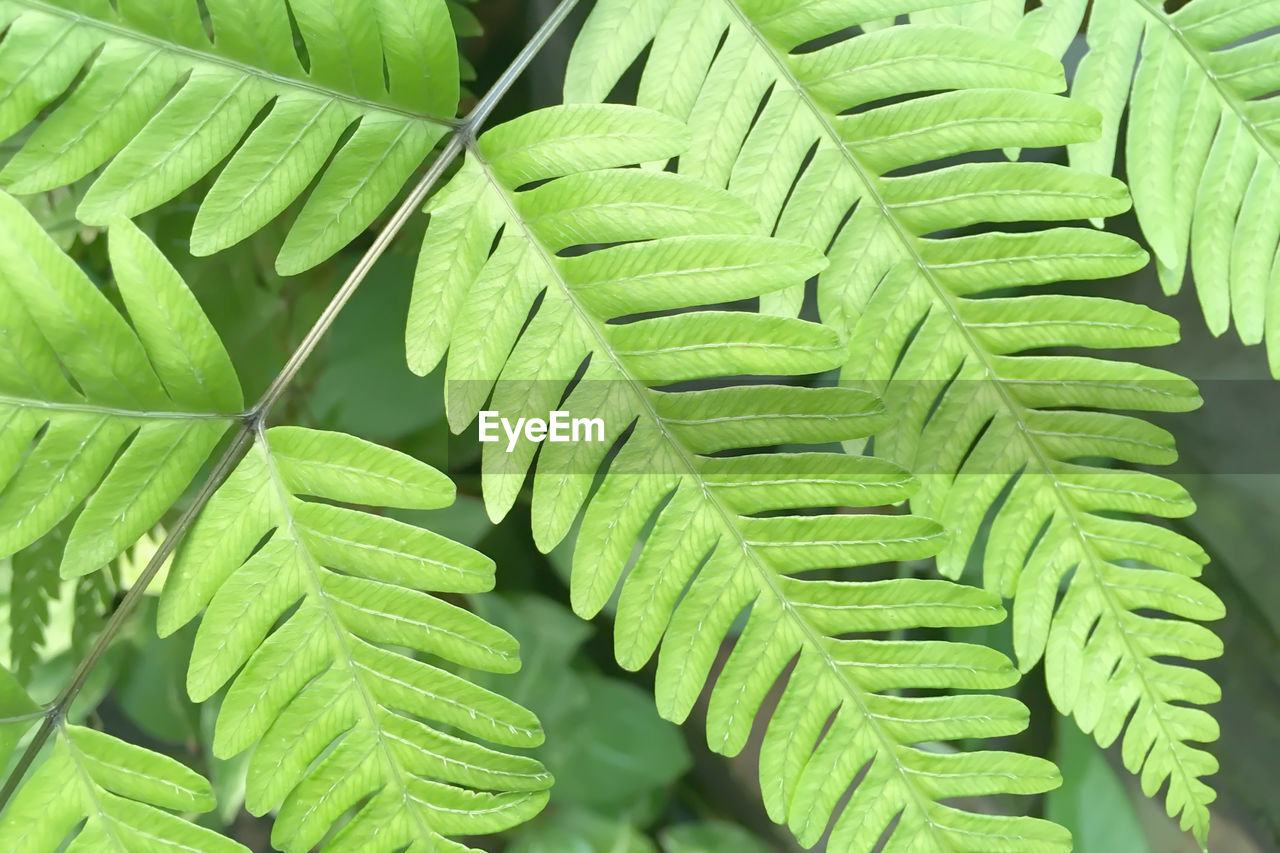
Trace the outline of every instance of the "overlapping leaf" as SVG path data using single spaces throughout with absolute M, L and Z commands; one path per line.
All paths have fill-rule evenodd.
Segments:
M 1219 336 L 1233 324 L 1245 344 L 1266 342 L 1272 374 L 1280 378 L 1280 102 L 1274 96 L 1280 89 L 1280 4 L 1271 0 L 1194 0 L 1169 13 L 1161 0 L 1093 0 L 1087 35 L 1089 51 L 1082 60 L 1071 96 L 1098 108 L 1104 116 L 1104 134 L 1097 142 L 1073 147 L 1072 162 L 1103 174 L 1113 169 L 1122 116 L 1128 108 L 1125 167 L 1144 234 L 1154 251 L 1165 292 L 1176 293 L 1183 285 L 1189 255 L 1196 291 L 1210 330 Z M 1078 26 L 1085 8 L 1084 0 L 1050 0 L 1044 8 Z
M 1126 134 L 1125 167 L 1145 236 L 1155 251 L 1161 281 L 1167 294 L 1182 288 L 1189 258 L 1197 293 L 1211 332 L 1219 336 L 1234 323 L 1242 341 L 1252 345 L 1266 341 L 1272 373 L 1280 377 L 1280 316 L 1274 295 L 1280 281 L 1280 130 L 1280 104 L 1273 97 L 1280 88 L 1276 67 L 1280 5 L 1271 1 L 1195 0 L 1171 12 L 1158 0 L 1049 0 L 1017 26 L 1018 38 L 1061 56 L 1088 14 L 1087 48 L 1072 89 L 1072 96 L 1099 109 L 1103 116 L 1103 134 L 1095 141 L 1072 145 L 1072 163 L 1099 173 L 1110 173 L 1116 166 L 1121 123 L 1127 109 L 1130 132 Z
M 419 166 L 446 131 L 457 104 L 459 64 L 446 0 L 207 0 L 5 0 L 0 3 L 0 137 L 10 137 L 34 120 L 40 123 L 0 176 L 11 192 L 30 193 L 72 183 L 108 163 L 79 207 L 78 217 L 89 224 L 105 224 L 117 215 L 132 216 L 169 200 L 227 161 L 200 209 L 192 237 L 192 251 L 206 256 L 241 241 L 284 211 L 319 177 L 291 230 L 277 264 L 282 273 L 298 273 L 328 258 L 366 228 Z
M 196 301 L 158 250 L 127 221 L 119 220 L 111 232 L 110 247 L 117 286 L 132 325 L 113 307 L 104 294 L 11 197 L 0 194 L 0 555 L 9 556 L 37 541 L 85 503 L 69 534 L 61 564 L 63 577 L 83 576 L 102 568 L 149 530 L 189 484 L 242 406 L 241 391 L 227 354 Z
M 0 848 L 25 853 L 53 853 L 67 849 L 123 853 L 143 851 L 187 851 L 191 853 L 248 853 L 247 848 L 171 813 L 199 813 L 211 810 L 215 804 L 209 782 L 174 759 L 125 743 L 101 731 L 60 723 L 42 762 L 0 816 Z M 13 721 L 30 716 L 38 709 L 7 670 L 0 670 L 0 763 L 5 762 L 22 729 L 33 724 Z
M 420 372 L 431 370 L 447 348 L 448 415 L 456 431 L 468 426 L 485 403 L 509 420 L 560 411 L 603 421 L 604 440 L 543 443 L 532 484 L 534 535 L 543 550 L 557 545 L 582 513 L 574 556 L 572 600 L 579 615 L 594 616 L 620 587 L 614 648 L 622 665 L 639 669 L 658 651 L 657 698 L 662 715 L 681 722 L 709 681 L 708 743 L 727 755 L 741 751 L 757 718 L 766 723 L 760 771 L 768 813 L 812 845 L 831 828 L 830 850 L 870 851 L 885 834 L 893 850 L 1066 850 L 1066 832 L 1039 820 L 971 813 L 943 801 L 970 795 L 1038 792 L 1058 783 L 1051 764 L 1014 753 L 936 751 L 931 742 L 1009 734 L 1025 726 L 1026 711 L 1017 701 L 988 694 L 933 696 L 933 689 L 993 690 L 1012 684 L 1017 675 L 1005 657 L 978 646 L 867 635 L 915 628 L 991 624 L 1004 615 L 994 595 L 948 582 L 889 578 L 864 568 L 861 580 L 832 579 L 828 570 L 926 557 L 943 546 L 943 530 L 926 518 L 836 510 L 897 502 L 911 493 L 912 479 L 890 462 L 829 452 L 823 445 L 868 434 L 885 422 L 876 398 L 852 389 L 726 382 L 729 377 L 812 374 L 841 364 L 846 350 L 832 330 L 791 318 L 715 308 L 716 303 L 754 299 L 801 284 L 824 266 L 820 253 L 793 242 L 759 237 L 759 215 L 733 195 L 680 175 L 622 166 L 685 156 L 680 124 L 648 111 L 598 105 L 562 107 L 531 114 L 485 134 L 454 181 L 434 199 L 408 330 L 409 363 Z M 485 444 L 485 497 L 493 517 L 507 513 L 534 462 L 536 445 L 520 439 Z M 782 699 L 766 710 L 766 695 L 777 686 Z M 722 671 L 715 670 L 721 648 L 731 649 Z
M 519 668 L 515 639 L 441 596 L 492 589 L 495 566 L 479 553 L 428 531 L 348 505 L 436 508 L 452 503 L 454 490 L 449 480 L 422 462 L 346 435 L 280 426 L 265 433 L 207 506 L 175 560 L 160 607 L 159 627 L 166 635 L 205 611 L 197 633 L 188 678 L 190 696 L 200 702 L 231 682 L 219 713 L 213 752 L 227 758 L 253 746 L 245 804 L 255 815 L 277 810 L 271 841 L 287 853 L 306 851 L 461 851 L 470 849 L 447 836 L 486 834 L 520 824 L 543 808 L 552 778 L 532 759 L 492 749 L 460 735 L 508 747 L 535 747 L 543 738 L 536 718 L 525 709 L 452 673 L 450 665 L 505 673 Z
M 1168 807 L 1204 837 L 1212 791 L 1199 779 L 1217 769 L 1213 758 L 1189 742 L 1215 740 L 1217 724 L 1194 705 L 1214 702 L 1219 690 L 1207 676 L 1168 659 L 1215 657 L 1222 647 L 1210 631 L 1189 621 L 1222 616 L 1219 600 L 1195 579 L 1206 559 L 1198 545 L 1136 516 L 1185 516 L 1193 505 L 1181 487 L 1152 475 L 1099 468 L 1097 459 L 1166 464 L 1175 457 L 1171 436 L 1151 425 L 1107 410 L 1179 411 L 1199 405 L 1195 387 L 1177 377 L 1125 362 L 1070 356 L 1017 354 L 1059 346 L 1111 349 L 1171 343 L 1178 336 L 1175 322 L 1147 309 L 1107 299 L 1007 294 L 1010 288 L 1121 275 L 1145 264 L 1145 253 L 1123 237 L 1065 223 L 1122 213 L 1130 205 L 1123 186 L 1113 179 L 1040 163 L 1004 162 L 1000 150 L 1085 143 L 1099 136 L 1097 115 L 1089 106 L 1049 94 L 1065 88 L 1061 70 L 1050 58 L 1009 38 L 968 28 L 972 14 L 999 16 L 1007 32 L 1018 24 L 1000 3 L 932 10 L 941 3 L 869 1 L 793 3 L 776 0 L 602 0 L 585 26 L 568 77 L 567 96 L 582 101 L 606 97 L 623 71 L 648 46 L 638 100 L 690 122 L 692 146 L 679 160 L 680 171 L 726 186 L 753 203 L 769 230 L 827 251 L 832 267 L 819 279 L 818 302 L 826 322 L 852 336 L 844 380 L 884 395 L 893 422 L 875 438 L 876 453 L 904 464 L 924 481 L 912 509 L 940 520 L 954 535 L 939 561 L 945 575 L 958 576 L 986 518 L 995 518 L 983 562 L 986 588 L 1014 598 L 1015 646 L 1024 669 L 1043 658 L 1054 703 L 1105 745 L 1127 728 L 1124 759 L 1152 795 L 1169 779 Z M 1008 234 L 993 225 L 1045 222 L 1052 227 Z M 914 12 L 914 24 L 884 27 L 886 17 Z M 771 310 L 796 311 L 799 290 Z M 1041 17 L 1034 24 L 1058 32 L 1061 22 Z M 608 36 L 629 19 L 625 38 Z

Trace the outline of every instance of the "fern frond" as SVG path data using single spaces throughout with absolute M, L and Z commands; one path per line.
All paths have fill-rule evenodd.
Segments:
M 119 293 L 128 311 L 132 327 L 70 257 L 63 253 L 15 199 L 0 193 L 0 433 L 0 556 L 9 556 L 42 537 L 85 503 L 69 534 L 61 563 L 63 577 L 84 576 L 106 566 L 154 525 L 195 476 L 243 404 L 240 388 L 227 354 L 196 301 L 157 249 L 131 224 L 121 219 L 111 231 L 110 248 Z
M 1200 404 L 1194 385 L 1178 377 L 1129 363 L 1080 357 L 1016 355 L 1052 346 L 1111 349 L 1172 343 L 1177 323 L 1153 311 L 1113 300 L 1066 296 L 995 296 L 1009 288 L 1114 276 L 1139 269 L 1147 256 L 1126 238 L 1058 223 L 1118 214 L 1130 206 L 1122 183 L 1045 163 L 953 162 L 954 155 L 1085 142 L 1098 136 L 1096 113 L 1083 104 L 1050 95 L 1065 85 L 1057 63 L 1016 41 L 960 27 L 915 23 L 848 36 L 849 28 L 886 14 L 916 12 L 933 4 L 904 2 L 783 3 L 778 0 L 680 0 L 663 15 L 627 43 L 639 52 L 652 38 L 639 98 L 689 122 L 694 141 L 678 167 L 736 191 L 755 204 L 768 230 L 828 251 L 831 267 L 819 280 L 818 301 L 825 320 L 852 338 L 843 380 L 884 395 L 893 421 L 875 440 L 876 452 L 905 466 L 924 481 L 912 509 L 940 520 L 955 536 L 938 559 L 944 575 L 958 577 L 987 513 L 998 510 L 983 565 L 986 588 L 1013 598 L 1016 652 L 1024 670 L 1043 658 L 1054 703 L 1105 746 L 1126 730 L 1124 760 L 1152 795 L 1169 779 L 1168 808 L 1203 837 L 1213 793 L 1201 778 L 1217 769 L 1212 756 L 1189 743 L 1216 740 L 1218 728 L 1207 712 L 1186 706 L 1217 701 L 1219 689 L 1206 675 L 1165 658 L 1205 659 L 1221 654 L 1221 644 L 1209 630 L 1181 619 L 1218 619 L 1223 605 L 1195 578 L 1207 558 L 1198 546 L 1135 515 L 1182 516 L 1193 510 L 1183 489 L 1156 476 L 1098 468 L 1097 457 L 1136 463 L 1167 463 L 1175 457 L 1171 436 L 1145 422 L 1096 409 L 1182 411 Z M 588 100 L 606 96 L 617 78 L 587 71 L 605 48 L 588 20 L 568 80 L 568 96 Z M 1040 230 L 1006 234 L 990 226 L 1025 221 L 1050 223 Z M 631 4 L 602 0 L 593 25 Z M 798 292 L 773 310 L 794 311 Z M 1059 584 L 1070 575 L 1066 595 L 1058 602 Z M 947 237 L 975 225 L 981 233 Z M 632 61 L 615 55 L 611 69 Z
M 823 268 L 821 253 L 796 243 L 760 237 L 757 213 L 723 190 L 667 172 L 612 167 L 685 156 L 681 124 L 649 111 L 581 104 L 532 113 L 484 134 L 451 184 L 434 198 L 407 337 L 410 364 L 425 373 L 447 349 L 446 386 L 450 423 L 461 431 L 492 394 L 492 407 L 508 419 L 560 410 L 604 420 L 604 442 L 543 444 L 531 490 L 535 540 L 546 551 L 562 540 L 585 507 L 574 555 L 572 602 L 580 616 L 596 615 L 621 583 L 614 648 L 623 666 L 638 670 L 658 651 L 657 700 L 663 716 L 682 722 L 709 681 L 708 744 L 726 755 L 742 750 L 756 718 L 768 718 L 760 770 L 768 812 L 810 846 L 834 823 L 831 850 L 870 851 L 888 833 L 890 850 L 1067 850 L 1066 832 L 1036 819 L 974 814 L 944 802 L 965 795 L 1041 792 L 1058 784 L 1055 768 L 1040 759 L 1000 752 L 937 752 L 932 741 L 1011 734 L 1025 726 L 1026 710 L 1014 699 L 979 693 L 948 697 L 901 694 L 914 688 L 992 690 L 1011 685 L 1017 674 L 1003 655 L 960 643 L 844 637 L 850 634 L 993 623 L 1004 615 L 995 595 L 942 580 L 812 580 L 814 571 L 928 557 L 944 543 L 942 528 L 927 518 L 832 511 L 895 502 L 911 493 L 912 479 L 892 463 L 822 451 L 823 444 L 868 434 L 884 422 L 877 399 L 854 389 L 737 384 L 692 391 L 658 390 L 682 380 L 825 371 L 846 359 L 845 347 L 830 329 L 791 318 L 715 309 L 707 304 L 750 299 L 799 284 Z M 506 514 L 533 464 L 536 446 L 524 440 L 511 450 L 487 443 L 483 464 L 485 500 L 494 518 Z M 733 644 L 724 671 L 712 675 L 723 643 Z M 768 693 L 782 683 L 778 709 L 762 711 Z M 761 452 L 774 444 L 797 445 L 796 453 Z M 747 627 L 731 642 L 735 621 L 745 614 Z
M 1245 345 L 1266 342 L 1271 372 L 1280 379 L 1280 312 L 1274 308 L 1280 271 L 1276 258 L 1280 240 L 1280 111 L 1273 96 L 1280 88 L 1277 58 L 1280 47 L 1280 4 L 1268 1 L 1195 0 L 1170 13 L 1162 0 L 1092 0 L 1087 35 L 1088 53 L 1082 58 L 1071 95 L 1103 113 L 1103 137 L 1071 148 L 1072 163 L 1099 173 L 1110 173 L 1115 166 L 1121 118 L 1128 109 L 1125 166 L 1139 222 L 1155 254 L 1164 291 L 1173 295 L 1183 286 L 1189 259 L 1197 296 L 1210 331 L 1220 336 L 1233 324 Z M 1086 0 L 1050 0 L 1035 14 L 1062 21 L 1058 34 L 1079 29 Z M 1069 42 L 1029 20 L 1019 36 L 1059 56 Z
M 1270 96 L 1280 88 L 1276 58 L 1280 37 L 1265 34 L 1280 24 L 1280 4 L 1196 0 L 1170 15 L 1159 2 L 1094 2 L 1089 33 L 1090 52 L 1084 59 L 1071 95 L 1102 109 L 1108 133 L 1098 143 L 1072 151 L 1073 162 L 1098 171 L 1110 170 L 1114 159 L 1115 137 L 1127 95 L 1131 131 L 1127 136 L 1126 167 L 1139 221 L 1155 254 L 1165 292 L 1176 293 L 1182 285 L 1189 251 L 1197 295 L 1210 330 L 1219 336 L 1233 323 L 1246 345 L 1266 341 L 1272 374 L 1280 378 L 1280 312 L 1275 310 L 1280 269 L 1275 263 L 1280 240 L 1280 114 Z M 1122 76 L 1110 69 L 1123 61 L 1129 63 Z M 1137 60 L 1137 76 L 1129 73 Z
M 232 682 L 219 714 L 212 751 L 227 758 L 256 745 L 248 769 L 246 805 L 255 815 L 278 809 L 271 842 L 288 853 L 323 845 L 331 851 L 461 851 L 470 849 L 445 837 L 491 833 L 519 824 L 542 809 L 552 779 L 535 760 L 494 750 L 452 734 L 452 730 L 510 748 L 540 744 L 542 731 L 531 712 L 444 669 L 404 653 L 408 649 L 459 666 L 504 673 L 518 669 L 517 644 L 509 635 L 438 596 L 492 589 L 495 567 L 485 556 L 428 531 L 344 505 L 356 504 L 428 510 L 452 503 L 454 487 L 442 474 L 410 457 L 340 434 L 280 426 L 264 433 L 207 506 L 175 559 L 159 610 L 159 630 L 166 636 L 206 609 L 196 636 L 187 683 L 192 698 L 200 702 Z M 330 834 L 351 808 L 355 816 Z
M 172 758 L 131 745 L 96 730 L 60 723 L 41 765 L 21 788 L 0 817 L 0 849 L 25 853 L 55 853 L 62 850 L 90 850 L 105 853 L 138 853 L 142 851 L 191 851 L 201 853 L 249 853 L 244 846 L 171 813 L 204 813 L 216 806 L 209 781 Z M 38 709 L 7 670 L 0 671 L 0 763 L 5 762 L 27 723 L 12 721 L 35 716 Z
M 80 220 L 99 225 L 154 208 L 196 183 L 229 157 L 199 211 L 192 236 L 192 252 L 206 256 L 245 239 L 292 205 L 319 176 L 286 240 L 276 265 L 282 274 L 298 273 L 327 259 L 365 229 L 396 194 L 446 132 L 457 105 L 459 64 L 446 0 L 229 0 L 145 2 L 141 0 L 2 0 L 0 22 L 6 29 L 0 51 L 0 137 L 11 137 L 33 120 L 40 124 L 0 176 L 9 191 L 26 194 L 74 182 L 109 162 L 77 209 Z M 291 18 L 302 35 L 295 46 Z M 57 102 L 46 118 L 41 111 Z

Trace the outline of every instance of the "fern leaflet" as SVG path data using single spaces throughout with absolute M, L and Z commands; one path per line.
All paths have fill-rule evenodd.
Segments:
M 10 137 L 35 119 L 40 124 L 0 176 L 13 193 L 38 192 L 74 182 L 111 160 L 77 209 L 78 219 L 98 226 L 154 208 L 196 183 L 230 156 L 200 208 L 192 236 L 192 252 L 206 256 L 241 241 L 283 212 L 323 173 L 293 225 L 276 264 L 282 274 L 298 273 L 326 260 L 368 227 L 445 134 L 457 105 L 459 68 L 449 10 L 442 0 L 248 0 L 2 0 L 0 22 L 7 29 L 0 50 L 0 137 Z M 301 53 L 295 44 L 291 16 L 301 34 Z M 57 102 L 47 118 L 40 111 Z
M 1158 261 L 1159 274 L 1166 293 L 1175 293 L 1182 287 L 1189 256 L 1197 295 L 1210 330 L 1219 336 L 1234 323 L 1242 342 L 1253 345 L 1266 340 L 1272 374 L 1280 379 L 1280 310 L 1276 309 L 1280 266 L 1276 261 L 1280 239 L 1280 106 L 1271 96 L 1280 88 L 1278 66 L 1280 4 L 1272 1 L 1194 0 L 1171 13 L 1156 0 L 1093 0 L 1088 31 L 1088 49 L 1073 85 L 1072 96 L 1097 107 L 1104 116 L 1104 135 L 1097 142 L 1073 147 L 1072 162 L 1098 172 L 1110 172 L 1114 164 L 1121 117 L 1127 105 L 1131 129 L 1125 147 L 1126 168 L 1139 221 Z M 1065 6 L 1061 13 L 1078 24 L 1084 3 L 1058 1 L 1046 7 Z
M 696 391 L 658 390 L 686 380 L 825 371 L 842 362 L 846 351 L 832 331 L 797 319 L 707 308 L 704 304 L 753 298 L 798 284 L 825 266 L 820 253 L 788 241 L 759 238 L 759 216 L 725 191 L 668 172 L 614 167 L 683 155 L 679 123 L 647 111 L 579 104 L 534 113 L 486 132 L 450 185 L 434 198 L 408 333 L 409 364 L 424 373 L 447 351 L 448 417 L 457 431 L 471 422 L 486 399 L 507 418 L 559 409 L 605 422 L 605 442 L 544 444 L 537 462 L 532 501 L 535 541 L 546 551 L 563 539 L 585 506 L 574 554 L 572 601 L 580 616 L 597 614 L 621 582 L 614 650 L 623 666 L 638 670 L 658 651 L 657 702 L 664 717 L 684 721 L 705 683 L 712 681 L 707 743 L 726 755 L 742 750 L 756 717 L 768 717 L 760 770 L 768 813 L 812 846 L 835 820 L 830 849 L 869 850 L 890 833 L 889 850 L 1067 850 L 1066 832 L 1037 819 L 976 814 L 943 802 L 957 796 L 1041 792 L 1058 784 L 1053 766 L 1012 752 L 935 752 L 931 741 L 1009 734 L 1025 727 L 1026 710 L 1013 699 L 981 693 L 944 697 L 903 693 L 914 688 L 999 690 L 1017 679 L 1008 660 L 986 648 L 946 642 L 840 638 L 853 632 L 990 624 L 1004 615 L 996 596 L 941 580 L 812 580 L 818 570 L 925 557 L 942 547 L 942 529 L 920 517 L 830 511 L 897 501 L 911 493 L 912 479 L 890 462 L 821 451 L 820 445 L 869 433 L 884 422 L 880 401 L 855 389 L 735 384 Z M 533 463 L 535 447 L 525 440 L 510 452 L 487 444 L 483 466 L 486 503 L 495 519 L 507 513 Z M 723 671 L 713 677 L 715 658 L 740 615 L 748 616 Z M 760 710 L 778 680 L 785 686 L 776 712 Z M 760 449 L 783 442 L 812 450 L 773 454 Z
M 1273 32 L 1280 23 L 1280 4 L 1272 1 L 1196 0 L 1169 13 L 1161 0 L 1062 0 L 1048 0 L 1016 26 L 1017 38 L 1061 57 L 1088 13 L 1088 53 L 1081 59 L 1071 96 L 1098 109 L 1104 118 L 1101 138 L 1071 146 L 1072 164 L 1106 175 L 1116 166 L 1121 123 L 1127 108 L 1131 132 L 1125 136 L 1125 165 L 1142 231 L 1155 252 L 1160 280 L 1167 295 L 1179 292 L 1184 283 L 1189 259 L 1198 298 L 1211 333 L 1221 335 L 1234 323 L 1244 344 L 1266 343 L 1272 374 L 1280 379 L 1280 314 L 1270 296 L 1280 275 L 1277 257 L 1280 240 L 1280 113 L 1272 96 L 1280 87 L 1275 58 L 1280 43 Z
M 493 750 L 452 734 L 454 730 L 507 746 L 536 746 L 542 734 L 532 713 L 455 675 L 386 646 L 433 655 L 450 664 L 507 673 L 519 667 L 515 640 L 472 614 L 429 593 L 474 594 L 493 587 L 493 563 L 478 553 L 426 531 L 346 505 L 436 508 L 452 502 L 453 486 L 442 474 L 403 455 L 345 435 L 283 427 L 264 432 L 204 509 L 174 563 L 159 616 L 166 635 L 209 608 L 196 635 L 188 683 L 191 696 L 204 701 L 236 676 L 220 713 L 214 748 L 229 757 L 255 744 L 247 801 L 258 815 L 279 808 L 273 838 L 284 851 L 309 850 L 322 841 L 331 849 L 458 851 L 469 849 L 444 837 L 499 831 L 521 822 L 541 810 L 551 778 L 535 760 Z M 133 329 L 12 198 L 0 195 L 0 213 L 8 226 L 0 239 L 6 269 L 4 310 L 6 412 L 15 428 L 0 435 L 17 472 L 0 497 L 0 508 L 18 520 L 6 536 L 38 535 L 22 526 L 30 516 L 55 525 L 102 478 L 72 529 L 63 559 L 63 574 L 119 556 L 172 505 L 229 423 L 256 428 L 256 417 L 211 413 L 241 408 L 240 387 L 221 343 L 176 271 L 131 223 L 118 219 L 111 228 L 111 260 Z M 50 756 L 17 792 L 2 825 L 22 850 L 54 850 L 88 813 L 74 849 L 242 849 L 122 797 L 182 810 L 208 807 L 206 789 L 168 760 L 91 731 L 66 725 L 60 706 L 52 720 Z M 151 422 L 208 428 L 207 447 L 158 451 Z M 56 457 L 47 446 L 63 432 L 76 492 L 35 494 Z M 83 795 L 67 796 L 34 838 L 29 816 L 63 793 L 72 775 L 83 781 Z M 115 444 L 82 463 L 85 423 L 114 430 Z M 91 606 L 113 586 L 102 573 L 81 579 L 75 607 Z M 165 836 L 141 836 L 154 824 Z
M 0 555 L 11 555 L 50 532 L 82 502 L 86 505 L 71 527 L 60 565 L 63 577 L 87 576 L 112 561 L 154 525 L 195 476 L 242 406 L 241 391 L 228 356 L 196 301 L 158 251 L 129 221 L 119 219 L 111 231 L 110 247 L 118 289 L 133 323 L 131 327 L 104 295 L 13 198 L 0 193 L 0 262 L 6 274 L 0 281 L 0 531 Z
M 219 714 L 213 747 L 216 756 L 230 757 L 256 745 L 248 769 L 247 808 L 259 815 L 278 809 L 271 843 L 287 853 L 301 853 L 321 844 L 331 851 L 462 851 L 470 849 L 445 837 L 495 832 L 522 823 L 542 809 L 552 779 L 534 759 L 506 754 L 450 734 L 454 730 L 507 747 L 531 747 L 541 742 L 541 729 L 531 712 L 444 669 L 385 646 L 411 650 L 457 665 L 503 673 L 518 669 L 517 644 L 508 634 L 434 594 L 485 592 L 494 585 L 494 564 L 481 554 L 422 529 L 346 506 L 352 504 L 428 509 L 452 503 L 454 490 L 449 480 L 422 462 L 350 436 L 279 426 L 259 435 L 252 449 L 205 509 L 175 559 L 161 604 L 158 626 L 166 636 L 207 608 L 195 640 L 187 684 L 193 700 L 202 701 L 232 682 Z M 330 835 L 351 808 L 354 816 Z
M 1015 648 L 1024 671 L 1043 658 L 1054 703 L 1105 746 L 1126 730 L 1124 760 L 1152 795 L 1169 779 L 1167 806 L 1203 839 L 1213 792 L 1200 778 L 1216 771 L 1215 759 L 1189 742 L 1216 740 L 1218 727 L 1206 712 L 1186 705 L 1213 703 L 1221 695 L 1210 677 L 1164 658 L 1206 659 L 1221 654 L 1221 643 L 1208 629 L 1181 619 L 1218 619 L 1222 603 L 1195 579 L 1207 557 L 1195 543 L 1134 515 L 1188 515 L 1194 506 L 1181 487 L 1153 475 L 1100 469 L 1095 458 L 1166 464 L 1175 456 L 1170 435 L 1140 420 L 1104 410 L 1182 411 L 1200 404 L 1191 382 L 1134 364 L 1072 356 L 1016 356 L 1052 345 L 1110 349 L 1171 343 L 1177 336 L 1176 322 L 1137 305 L 1073 296 L 1003 296 L 1007 288 L 1120 275 L 1142 267 L 1146 254 L 1124 237 L 1076 227 L 946 237 L 957 229 L 1009 222 L 1061 223 L 1118 214 L 1130 205 L 1121 183 L 1045 163 L 951 162 L 952 155 L 1087 142 L 1099 133 L 1090 107 L 1048 94 L 1065 88 L 1060 67 L 1026 45 L 950 23 L 910 23 L 848 36 L 849 28 L 940 4 L 921 2 L 783 2 L 776 0 L 652 0 L 639 4 L 601 0 L 577 43 L 566 89 L 571 100 L 606 97 L 623 69 L 651 42 L 638 99 L 689 121 L 694 140 L 679 169 L 736 191 L 754 203 L 769 230 L 827 251 L 832 266 L 819 279 L 818 301 L 825 320 L 852 338 L 843 380 L 883 394 L 894 420 L 876 437 L 875 451 L 904 465 L 923 480 L 912 509 L 940 520 L 955 535 L 938 559 L 944 575 L 958 577 L 988 511 L 999 508 L 983 564 L 986 588 L 1014 599 Z M 626 53 L 603 35 L 607 20 L 642 7 L 652 14 L 625 39 Z M 793 312 L 801 294 L 797 291 L 770 310 Z M 946 22 L 957 10 L 941 10 L 932 19 Z
M 25 853 L 54 853 L 63 849 L 120 853 L 147 851 L 197 851 L 201 853 L 248 853 L 246 847 L 170 813 L 208 812 L 215 804 L 210 784 L 203 777 L 171 758 L 129 744 L 96 730 L 62 723 L 43 762 L 0 817 L 0 848 Z M 0 763 L 6 762 L 21 733 L 36 715 L 37 708 L 8 670 L 0 670 Z

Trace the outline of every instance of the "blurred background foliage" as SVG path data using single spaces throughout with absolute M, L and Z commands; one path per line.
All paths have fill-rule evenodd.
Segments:
M 404 365 L 402 335 L 416 253 L 425 223 L 419 217 L 380 262 L 283 401 L 277 421 L 350 432 L 404 450 L 450 473 L 460 484 L 455 507 L 409 517 L 482 550 L 499 562 L 499 593 L 474 600 L 475 609 L 519 638 L 524 666 L 516 676 L 472 675 L 537 712 L 549 736 L 538 754 L 557 779 L 550 806 L 536 821 L 501 837 L 474 841 L 475 846 L 518 853 L 755 853 L 797 850 L 788 833 L 769 824 L 758 802 L 753 749 L 730 761 L 707 751 L 698 714 L 682 729 L 660 719 L 653 708 L 651 672 L 625 673 L 613 661 L 610 626 L 584 624 L 567 609 L 567 551 L 539 554 L 529 538 L 527 510 L 519 508 L 499 526 L 490 525 L 479 497 L 478 446 L 471 435 L 451 437 L 443 418 L 441 376 L 418 379 Z M 1199 380 L 1207 406 L 1163 424 L 1179 437 L 1181 478 L 1200 504 L 1200 513 L 1180 524 L 1214 556 L 1205 579 L 1229 605 L 1228 619 L 1216 626 L 1226 644 L 1226 656 L 1208 665 L 1226 697 L 1215 710 L 1224 730 L 1216 751 L 1222 764 L 1210 848 L 1217 853 L 1280 853 L 1280 574 L 1274 565 L 1280 546 L 1280 384 L 1268 379 L 1262 353 L 1208 335 L 1189 287 L 1175 300 L 1165 300 L 1148 270 L 1125 280 L 1063 289 L 1121 296 L 1174 314 L 1183 322 L 1184 342 L 1140 358 Z M 204 186 L 139 219 L 191 285 L 227 345 L 250 398 L 265 388 L 367 246 L 367 237 L 315 271 L 287 279 L 276 275 L 271 264 L 287 230 L 279 224 L 210 259 L 192 259 L 186 239 Z M 193 630 L 157 640 L 153 596 L 94 673 L 71 716 L 185 761 L 212 778 L 220 807 L 203 820 L 256 850 L 269 851 L 269 821 L 251 817 L 242 808 L 245 757 L 220 761 L 207 752 L 218 703 L 191 704 L 183 685 Z M 1058 761 L 1065 784 L 1037 802 L 983 802 L 977 808 L 1030 808 L 1071 828 L 1078 853 L 1189 853 L 1196 849 L 1122 771 L 1113 750 L 1104 752 L 1053 712 L 1037 669 L 1015 691 L 1033 710 L 1033 726 L 1011 745 Z M 30 582 L 56 575 L 39 568 L 60 556 L 58 532 L 0 566 L 0 659 L 31 678 L 36 699 L 50 700 L 156 545 L 147 540 L 111 571 L 76 582 Z M 462 46 L 482 92 L 554 5 L 548 0 L 488 0 L 473 7 L 483 29 L 466 27 Z M 88 182 L 24 200 L 49 231 L 101 283 L 109 277 L 105 241 L 74 220 L 75 205 Z M 575 21 L 542 54 L 494 116 L 495 123 L 556 102 Z M 46 628 L 43 646 L 8 624 L 10 610 L 31 614 Z M 1006 626 L 967 638 L 1011 651 Z M 1137 239 L 1131 216 L 1109 225 Z

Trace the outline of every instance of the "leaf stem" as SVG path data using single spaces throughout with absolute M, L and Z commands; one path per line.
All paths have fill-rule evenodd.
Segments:
M 461 130 L 453 132 L 445 148 L 369 248 L 299 345 L 297 349 L 256 404 L 243 415 L 246 426 L 251 429 L 265 418 L 308 360 L 354 294 L 409 220 L 421 207 L 427 196 L 452 162 L 463 149 Z
M 528 42 L 491 88 L 479 101 L 463 121 L 459 128 L 464 134 L 474 137 L 501 100 L 536 56 L 552 37 L 578 4 L 579 0 L 562 0 Z
M 42 723 L 0 790 L 0 810 L 4 809 L 54 729 L 60 726 L 91 673 L 138 606 L 147 588 L 209 501 L 245 455 L 274 406 L 323 339 L 359 287 L 450 166 L 476 137 L 485 121 L 580 1 L 562 0 L 471 112 L 451 129 L 448 143 L 371 245 L 275 379 L 254 406 L 240 416 L 236 435 L 195 497 L 166 536 L 134 585 L 130 588 L 54 703 L 42 715 Z

